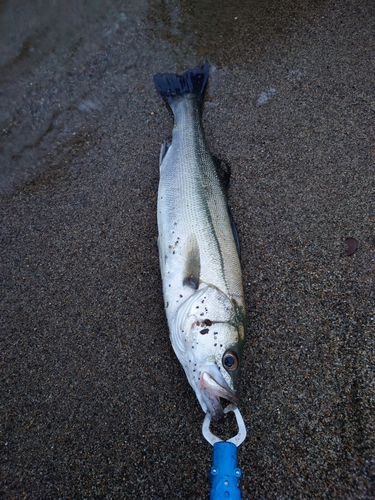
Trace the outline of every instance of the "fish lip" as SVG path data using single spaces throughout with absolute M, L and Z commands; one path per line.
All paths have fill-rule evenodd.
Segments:
M 235 393 L 220 375 L 221 383 L 219 383 L 215 377 L 207 371 L 204 371 L 201 375 L 200 385 L 210 403 L 208 410 L 211 414 L 214 420 L 222 420 L 224 413 L 220 399 L 224 399 L 231 403 L 237 405 L 238 400 Z

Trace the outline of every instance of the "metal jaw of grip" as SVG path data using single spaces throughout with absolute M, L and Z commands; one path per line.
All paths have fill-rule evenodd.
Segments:
M 209 443 L 213 445 L 212 466 L 210 472 L 209 477 L 212 482 L 210 493 L 210 500 L 222 500 L 226 499 L 233 500 L 241 500 L 241 493 L 238 487 L 238 482 L 242 474 L 241 469 L 237 467 L 237 447 L 243 442 L 246 437 L 246 428 L 241 413 L 235 405 L 231 404 L 224 409 L 224 413 L 234 412 L 239 430 L 237 435 L 227 441 L 223 441 L 212 433 L 210 430 L 211 415 L 206 414 L 202 428 L 203 435 Z

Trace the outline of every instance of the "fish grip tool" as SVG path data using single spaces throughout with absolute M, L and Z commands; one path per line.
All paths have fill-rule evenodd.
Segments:
M 238 486 L 239 479 L 242 475 L 242 471 L 237 465 L 237 447 L 246 439 L 246 428 L 240 411 L 235 404 L 230 404 L 224 409 L 224 413 L 233 412 L 236 418 L 238 429 L 238 434 L 225 442 L 213 434 L 210 429 L 211 415 L 207 413 L 203 422 L 202 429 L 203 435 L 208 442 L 213 445 L 212 464 L 208 478 L 212 481 L 210 492 L 210 500 L 222 500 L 226 499 L 233 500 L 241 500 L 241 492 Z

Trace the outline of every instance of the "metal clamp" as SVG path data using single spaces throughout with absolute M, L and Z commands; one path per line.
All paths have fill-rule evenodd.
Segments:
M 226 442 L 234 444 L 238 447 L 245 439 L 247 434 L 245 424 L 240 411 L 237 406 L 233 404 L 229 404 L 224 410 L 225 414 L 231 411 L 235 414 L 236 419 L 238 428 L 239 429 L 237 435 L 226 441 Z M 205 416 L 202 427 L 202 431 L 203 435 L 208 442 L 212 445 L 216 443 L 222 442 L 223 440 L 213 434 L 210 429 L 211 416 L 208 412 Z

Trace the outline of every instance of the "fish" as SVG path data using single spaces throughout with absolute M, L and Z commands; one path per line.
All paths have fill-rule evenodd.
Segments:
M 175 116 L 171 142 L 164 142 L 161 147 L 159 164 L 160 172 L 157 207 L 158 240 L 159 258 L 165 309 L 172 347 L 184 370 L 189 383 L 194 390 L 203 411 L 215 420 L 221 420 L 223 416 L 222 400 L 237 405 L 237 393 L 246 328 L 246 310 L 239 250 L 238 234 L 228 207 L 227 192 L 230 171 L 221 162 L 211 155 L 206 146 L 201 116 L 205 90 L 209 75 L 209 62 L 200 67 L 195 67 L 182 74 L 160 73 L 154 76 L 155 87 L 168 104 Z

